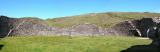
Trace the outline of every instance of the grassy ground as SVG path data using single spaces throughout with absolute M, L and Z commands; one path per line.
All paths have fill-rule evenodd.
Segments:
M 152 41 L 150 40 L 137 39 L 134 37 L 120 37 L 116 36 L 100 37 L 74 37 L 71 39 L 66 36 L 60 36 L 62 37 L 54 36 L 42 36 L 44 37 L 40 36 L 35 36 L 31 37 L 27 36 L 28 37 L 8 37 L 0 40 L 0 45 L 3 45 L 2 50 L 1 48 L 0 52 L 121 52 L 119 51 L 124 50 L 130 47 L 130 46 L 137 45 L 145 45 L 150 43 Z
M 150 17 L 148 18 L 156 17 L 160 16 L 160 13 L 149 13 L 135 12 L 108 12 L 104 13 L 94 13 L 79 15 L 65 17 L 57 18 L 50 19 L 46 20 L 46 21 L 49 26 L 58 27 L 64 27 L 62 28 L 70 27 L 75 25 L 88 23 L 97 25 L 98 26 L 104 28 L 109 28 L 120 22 L 122 22 L 128 20 L 132 20 L 137 19 L 146 18 Z

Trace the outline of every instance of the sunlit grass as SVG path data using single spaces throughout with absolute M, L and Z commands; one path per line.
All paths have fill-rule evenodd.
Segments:
M 19 37 L 8 37 L 0 40 L 0 44 L 5 46 L 0 50 L 0 52 L 120 52 L 122 50 L 129 48 L 130 46 L 137 45 L 141 45 L 148 44 L 152 41 L 150 40 L 143 40 L 137 39 L 134 37 L 129 37 L 113 36 L 109 36 L 101 37 L 103 36 L 93 37 L 74 37 L 70 38 L 66 36 L 23 36 Z

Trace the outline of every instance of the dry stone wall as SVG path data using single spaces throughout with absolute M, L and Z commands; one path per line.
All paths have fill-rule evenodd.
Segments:
M 5 37 L 12 28 L 12 32 L 8 35 L 11 36 L 26 36 L 37 35 L 52 36 L 52 35 L 55 36 L 69 35 L 72 36 L 94 36 L 111 35 L 115 35 L 132 36 L 139 36 L 139 32 L 138 34 L 137 29 L 138 29 L 140 33 L 141 33 L 143 37 L 146 37 L 146 32 L 148 28 L 155 26 L 156 23 L 154 22 L 152 18 L 143 18 L 143 19 L 127 21 L 121 22 L 110 28 L 102 28 L 97 26 L 93 24 L 83 24 L 75 25 L 71 27 L 67 28 L 63 28 L 51 27 L 47 25 L 46 24 L 43 20 L 38 19 L 26 18 L 9 18 L 5 16 L 0 16 L 0 37 Z M 25 23 L 22 23 L 23 22 Z

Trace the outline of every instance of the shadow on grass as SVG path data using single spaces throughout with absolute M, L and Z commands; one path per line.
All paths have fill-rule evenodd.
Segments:
M 160 48 L 156 46 L 150 45 L 134 45 L 136 46 L 131 46 L 131 47 L 125 50 L 120 51 L 122 52 L 160 52 Z
M 0 45 L 0 51 L 4 46 L 5 45 Z

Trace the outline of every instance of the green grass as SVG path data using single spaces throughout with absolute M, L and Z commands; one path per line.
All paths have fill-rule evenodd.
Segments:
M 150 40 L 144 40 L 136 39 L 136 37 L 127 37 L 115 36 L 95 37 L 74 37 L 71 39 L 66 36 L 27 36 L 23 37 L 24 36 L 20 37 L 8 37 L 0 40 L 0 45 L 4 45 L 0 51 L 1 52 L 121 52 L 119 51 L 124 50 L 130 47 L 130 46 L 137 45 L 145 45 L 150 43 L 152 41 Z
M 98 26 L 103 28 L 107 28 L 111 27 L 120 22 L 122 22 L 128 20 L 133 20 L 137 19 L 146 18 L 159 17 L 160 15 L 160 13 L 149 13 L 135 12 L 108 12 L 104 13 L 92 13 L 88 14 L 80 15 L 71 16 L 58 18 L 48 19 L 46 21 L 49 26 L 58 27 L 64 28 L 73 26 L 75 25 L 88 23 L 97 25 Z

